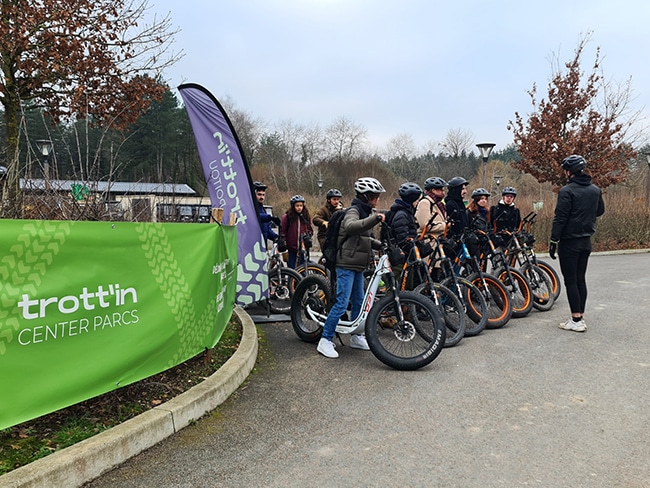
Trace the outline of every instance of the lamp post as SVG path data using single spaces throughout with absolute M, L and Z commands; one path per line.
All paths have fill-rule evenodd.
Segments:
M 321 198 L 321 192 L 324 182 L 324 180 L 323 179 L 319 179 L 316 181 L 318 188 L 318 198 L 319 204 L 320 206 Z
M 35 143 L 40 153 L 43 157 L 43 171 L 45 183 L 45 190 L 49 189 L 49 164 L 53 150 L 53 144 L 51 140 L 36 140 Z
M 494 143 L 480 143 L 476 145 L 479 149 L 483 162 L 483 172 L 482 185 L 485 189 L 486 183 L 486 167 L 489 156 L 492 150 L 496 144 Z
M 645 201 L 646 207 L 650 207 L 650 151 L 644 151 L 643 153 L 646 157 L 646 158 L 648 165 L 648 172 L 646 182 L 646 199 Z

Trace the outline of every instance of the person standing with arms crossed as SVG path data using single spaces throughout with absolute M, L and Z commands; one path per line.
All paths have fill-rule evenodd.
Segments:
M 368 267 L 375 249 L 381 249 L 381 242 L 373 237 L 372 228 L 385 219 L 383 214 L 374 212 L 381 194 L 386 191 L 379 181 L 371 177 L 362 177 L 356 181 L 354 185 L 356 196 L 341 223 L 338 239 L 338 253 L 336 263 L 336 301 L 329 313 L 323 327 L 322 336 L 317 347 L 318 352 L 328 358 L 339 358 L 333 342 L 336 328 L 340 319 L 347 310 L 348 303 L 351 303 L 351 316 L 356 317 L 360 314 L 364 296 L 364 272 Z M 364 335 L 351 335 L 350 346 L 357 349 L 370 350 Z
M 581 155 L 571 155 L 562 161 L 561 166 L 568 179 L 568 183 L 559 190 L 552 228 L 549 249 L 550 258 L 554 259 L 558 256 L 571 312 L 571 318 L 558 326 L 562 329 L 583 333 L 587 328 L 584 318 L 584 314 L 587 296 L 586 273 L 589 257 L 592 249 L 591 237 L 595 231 L 596 218 L 604 214 L 604 204 L 601 190 L 591 182 L 591 176 L 585 173 L 586 161 Z
M 329 220 L 334 212 L 342 208 L 341 202 L 342 194 L 339 190 L 333 188 L 328 191 L 326 195 L 326 204 L 316 212 L 311 222 L 318 228 L 317 237 L 321 251 L 324 244 L 326 232 Z

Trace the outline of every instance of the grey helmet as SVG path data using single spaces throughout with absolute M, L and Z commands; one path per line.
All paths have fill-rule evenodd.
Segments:
M 264 191 L 267 189 L 267 185 L 259 181 L 256 181 L 252 184 L 254 191 Z
M 377 179 L 370 177 L 362 177 L 357 180 L 354 185 L 355 190 L 358 194 L 362 194 L 371 193 L 378 194 L 386 192 L 386 191 L 379 181 Z
M 447 186 L 450 189 L 468 184 L 468 182 L 465 178 L 461 177 L 455 177 L 451 179 L 450 179 Z
M 561 166 L 563 170 L 566 170 L 574 174 L 582 172 L 586 167 L 586 161 L 582 156 L 578 155 L 570 155 L 562 161 Z
M 517 190 L 514 187 L 508 186 L 501 191 L 502 196 L 505 195 L 509 194 L 515 196 L 516 198 L 517 194 Z
M 305 198 L 302 196 L 298 194 L 295 195 L 290 198 L 290 203 L 292 206 L 299 202 L 305 203 Z
M 447 182 L 443 179 L 439 177 L 430 177 L 425 181 L 424 185 L 424 189 L 427 190 L 436 189 L 440 189 L 444 188 L 448 186 Z
M 342 197 L 342 193 L 337 189 L 329 189 L 326 195 L 326 199 L 329 201 L 332 197 L 336 197 L 340 198 Z
M 477 188 L 472 192 L 471 197 L 472 198 L 479 198 L 483 196 L 489 197 L 490 193 L 484 188 Z
M 423 192 L 420 186 L 415 183 L 409 182 L 401 185 L 398 191 L 400 198 L 407 203 L 411 204 L 417 200 L 421 197 Z

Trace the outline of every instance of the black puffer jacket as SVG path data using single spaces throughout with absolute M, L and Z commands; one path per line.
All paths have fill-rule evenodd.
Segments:
M 557 242 L 568 239 L 591 237 L 595 231 L 596 218 L 604 214 L 604 204 L 601 190 L 595 185 L 591 183 L 591 176 L 581 173 L 571 177 L 568 184 L 559 190 L 551 234 L 551 240 Z
M 499 232 L 503 230 L 514 231 L 518 229 L 521 221 L 520 210 L 514 205 L 508 205 L 502 200 L 496 205 L 491 207 L 490 212 L 490 232 Z
M 392 215 L 392 219 L 390 223 L 391 230 L 396 243 L 407 256 L 415 245 L 415 239 L 417 236 L 418 227 L 414 216 L 415 210 L 412 205 L 400 199 L 396 199 L 389 210 Z
M 450 229 L 451 236 L 459 236 L 469 224 L 467 216 L 465 204 L 461 196 L 462 186 L 451 188 L 445 200 L 446 210 L 448 221 L 451 222 Z
M 366 203 L 360 200 L 355 198 L 342 221 L 338 239 L 338 246 L 341 250 L 337 256 L 336 266 L 355 271 L 364 271 L 369 265 L 372 255 L 372 249 L 381 249 L 381 242 L 375 239 L 371 231 L 381 220 L 380 216 L 372 212 L 372 207 Z

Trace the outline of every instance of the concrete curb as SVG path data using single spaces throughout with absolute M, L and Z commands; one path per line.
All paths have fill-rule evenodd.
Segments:
M 239 347 L 230 359 L 209 378 L 186 392 L 159 406 L 102 433 L 1 476 L 0 486 L 9 488 L 46 487 L 77 487 L 97 477 L 178 431 L 223 403 L 245 380 L 254 367 L 258 352 L 258 339 L 256 327 L 249 315 L 241 308 L 236 306 L 234 311 L 242 326 L 242 337 Z

